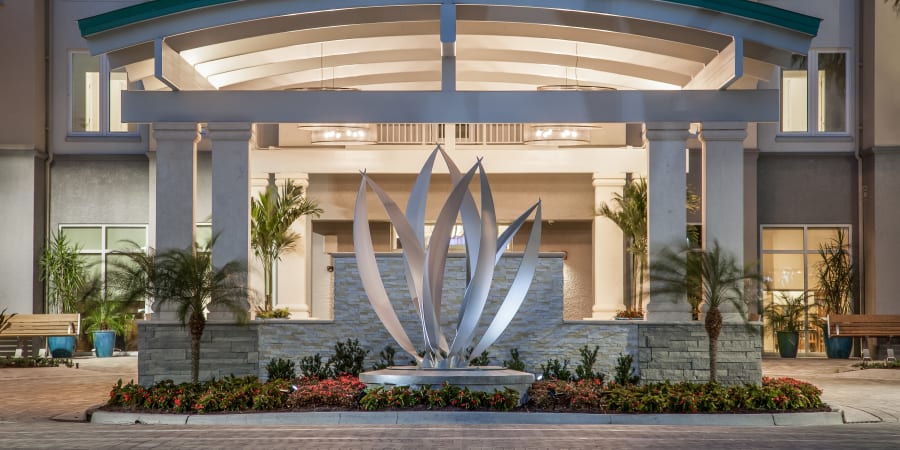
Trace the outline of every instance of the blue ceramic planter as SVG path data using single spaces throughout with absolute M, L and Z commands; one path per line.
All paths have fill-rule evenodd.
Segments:
M 93 339 L 95 350 L 96 357 L 110 357 L 112 356 L 116 335 L 114 331 L 106 330 L 101 331 L 93 331 Z
M 76 342 L 76 336 L 55 336 L 47 338 L 48 347 L 52 357 L 57 358 L 71 358 L 74 353 Z
M 836 337 L 829 337 L 825 339 L 826 352 L 827 358 L 837 358 L 844 359 L 849 358 L 852 348 L 852 337 L 844 337 L 838 336 Z

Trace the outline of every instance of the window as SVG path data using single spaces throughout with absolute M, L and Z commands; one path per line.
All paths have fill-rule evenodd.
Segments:
M 60 225 L 60 231 L 76 245 L 80 248 L 82 259 L 88 263 L 90 276 L 98 275 L 105 283 L 108 270 L 116 265 L 116 258 L 126 258 L 113 253 L 135 251 L 142 252 L 147 250 L 147 227 L 143 225 Z
M 121 92 L 128 89 L 129 85 L 126 72 L 122 69 L 110 70 L 106 57 L 92 56 L 85 52 L 72 52 L 70 63 L 70 84 L 69 88 L 70 104 L 69 133 L 73 135 L 96 135 L 133 134 L 137 132 L 136 125 L 121 123 Z
M 804 297 L 807 307 L 800 336 L 799 350 L 806 352 L 824 352 L 824 346 L 820 330 L 817 325 L 816 291 L 818 287 L 817 268 L 821 259 L 819 252 L 820 247 L 828 244 L 840 233 L 850 237 L 850 227 L 846 225 L 840 226 L 763 226 L 761 232 L 761 256 L 763 283 L 763 302 L 765 307 L 773 303 L 779 304 L 785 302 L 785 297 Z M 765 351 L 775 351 L 775 343 L 771 329 L 767 323 L 763 343 Z
M 781 132 L 786 133 L 823 134 L 845 134 L 849 132 L 848 125 L 849 110 L 847 97 L 849 78 L 849 66 L 847 62 L 847 53 L 842 51 L 820 51 L 811 51 L 809 57 L 796 57 L 791 68 L 782 70 L 781 83 Z

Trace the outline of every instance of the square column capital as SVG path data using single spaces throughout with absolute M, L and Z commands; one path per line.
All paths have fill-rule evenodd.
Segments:
M 655 141 L 674 141 L 685 142 L 690 135 L 689 129 L 691 124 L 688 122 L 653 122 L 645 124 L 644 135 L 645 140 L 651 143 Z
M 592 186 L 595 188 L 608 188 L 617 189 L 622 188 L 625 184 L 625 178 L 612 178 L 606 177 L 598 173 L 594 173 L 592 176 Z
M 158 122 L 152 124 L 153 136 L 156 141 L 186 141 L 194 144 L 200 141 L 200 127 L 199 123 L 163 122 Z
M 747 122 L 703 122 L 701 126 L 698 136 L 701 142 L 716 141 L 738 141 L 742 142 L 747 136 Z
M 255 128 L 253 124 L 248 122 L 213 122 L 208 124 L 209 136 L 212 141 L 234 141 L 249 142 L 255 138 Z
M 309 187 L 309 173 L 291 172 L 283 172 L 281 173 L 277 173 L 275 182 L 277 186 L 283 186 L 288 179 L 289 179 L 295 182 L 295 184 L 301 187 L 305 190 Z

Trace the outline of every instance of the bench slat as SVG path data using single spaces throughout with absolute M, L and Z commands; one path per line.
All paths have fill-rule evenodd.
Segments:
M 871 315 L 833 315 L 828 317 L 828 336 L 866 337 L 873 336 L 900 336 L 900 315 L 884 315 L 875 314 Z
M 10 318 L 10 326 L 6 329 L 0 332 L 0 336 L 22 337 L 41 336 L 57 336 L 76 335 L 80 333 L 80 314 L 18 314 Z

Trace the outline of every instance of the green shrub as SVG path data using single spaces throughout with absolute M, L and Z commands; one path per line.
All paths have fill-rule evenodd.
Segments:
M 488 409 L 506 411 L 513 409 L 518 404 L 519 394 L 514 390 L 506 388 L 502 391 L 495 390 L 490 393 L 478 391 L 471 391 L 467 388 L 460 388 L 446 383 L 437 389 L 426 386 L 419 389 L 412 389 L 407 386 L 397 386 L 390 388 L 379 386 L 368 389 L 359 402 L 361 408 L 365 410 L 377 410 L 391 408 L 408 408 L 420 405 L 430 408 L 455 407 L 468 410 Z
M 525 371 L 525 363 L 520 358 L 519 352 L 517 348 L 513 348 L 509 350 L 511 359 L 503 361 L 503 366 L 509 369 L 519 371 Z
M 347 374 L 357 376 L 363 371 L 364 360 L 369 351 L 361 347 L 357 339 L 348 339 L 344 342 L 337 342 L 335 346 L 335 354 L 329 361 L 331 367 L 332 375 L 336 377 Z
M 309 378 L 298 384 L 296 390 L 291 394 L 287 403 L 287 407 L 303 409 L 307 408 L 330 407 L 353 409 L 358 408 L 358 400 L 365 387 L 355 376 L 342 376 L 334 379 L 317 380 Z
M 602 382 L 605 377 L 602 373 L 593 371 L 593 367 L 596 362 L 599 349 L 599 346 L 595 346 L 594 350 L 590 350 L 588 346 L 584 345 L 579 351 L 580 352 L 581 362 L 575 369 L 575 375 L 578 380 L 588 380 L 597 379 Z
M 489 353 L 486 349 L 478 356 L 470 359 L 469 364 L 472 366 L 490 366 L 490 360 Z
M 74 365 L 71 359 L 61 358 L 33 357 L 7 357 L 3 358 L 0 358 L 0 368 L 18 368 L 41 367 L 57 367 L 61 364 L 71 367 Z
M 640 378 L 635 372 L 632 366 L 633 362 L 633 356 L 630 354 L 622 354 L 620 353 L 617 359 L 617 363 L 615 371 L 615 375 L 614 379 L 617 384 L 622 385 L 631 385 L 639 383 Z
M 384 347 L 384 349 L 379 353 L 380 361 L 373 365 L 373 370 L 379 370 L 388 368 L 396 365 L 394 359 L 396 352 L 396 350 L 389 344 Z
M 256 317 L 262 319 L 286 319 L 290 318 L 290 312 L 289 308 L 285 307 L 286 308 L 278 308 L 271 311 L 259 310 L 256 311 Z
M 279 358 L 271 359 L 266 368 L 268 380 L 293 380 L 296 376 L 295 367 L 295 363 L 291 360 Z
M 547 381 L 534 382 L 529 391 L 529 405 L 541 410 L 588 410 L 599 411 L 603 410 L 602 399 L 603 385 L 602 380 L 595 378 L 575 381 L 567 381 L 555 379 Z
M 320 379 L 328 378 L 331 372 L 329 366 L 329 362 L 324 362 L 319 354 L 317 353 L 313 356 L 306 356 L 300 359 L 300 368 L 301 376 L 305 378 L 312 378 L 322 380 Z
M 561 364 L 559 360 L 554 358 L 547 361 L 546 367 L 544 364 L 539 365 L 542 372 L 542 377 L 544 380 L 553 379 L 565 381 L 568 381 L 572 379 L 572 373 L 568 368 L 569 360 L 565 359 Z

